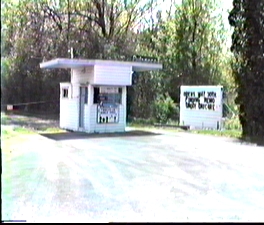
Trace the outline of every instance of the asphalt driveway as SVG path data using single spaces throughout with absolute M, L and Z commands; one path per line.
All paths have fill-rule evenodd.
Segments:
M 251 145 L 241 144 L 231 139 L 183 133 L 161 133 L 134 133 L 135 135 L 89 136 L 81 134 L 55 135 L 32 135 L 31 140 L 20 145 L 24 153 L 16 156 L 11 159 L 3 155 L 2 166 L 2 215 L 2 220 L 25 220 L 29 222 L 125 222 L 200 221 L 264 221 L 264 148 Z

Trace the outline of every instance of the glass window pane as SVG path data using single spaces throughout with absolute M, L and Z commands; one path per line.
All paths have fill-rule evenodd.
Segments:
M 84 101 L 86 105 L 88 102 L 88 89 L 89 88 L 85 87 L 85 101 Z
M 104 93 L 100 93 L 100 88 L 96 87 L 94 87 L 94 103 L 97 104 L 95 103 L 114 104 L 121 104 L 122 102 L 122 88 L 118 88 L 118 92 L 114 93 L 111 91 L 108 94 L 106 90 L 106 88 L 101 88 L 101 91 Z M 110 88 L 108 89 L 111 90 Z

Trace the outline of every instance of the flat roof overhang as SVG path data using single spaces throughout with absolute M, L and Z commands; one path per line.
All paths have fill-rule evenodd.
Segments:
M 156 70 L 162 69 L 162 64 L 158 63 L 129 61 L 125 61 L 105 60 L 99 60 L 73 59 L 61 58 L 57 58 L 52 60 L 40 63 L 40 68 L 52 69 L 55 68 L 63 68 L 68 69 L 66 68 L 74 69 L 92 66 L 97 65 L 103 65 L 114 66 L 112 65 L 119 66 L 132 66 L 132 70 L 138 72 Z

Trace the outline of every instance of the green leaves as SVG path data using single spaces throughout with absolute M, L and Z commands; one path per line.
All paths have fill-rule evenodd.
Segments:
M 165 95 L 159 95 L 155 101 L 154 100 L 153 109 L 153 116 L 156 120 L 157 122 L 165 124 L 169 119 L 178 119 L 179 113 L 179 111 L 175 104 L 173 100 L 169 95 L 168 93 L 165 93 Z
M 136 87 L 134 86 L 137 103 L 134 107 L 134 111 L 138 107 L 138 112 L 140 112 L 142 107 L 141 102 L 153 102 L 152 115 L 158 119 L 164 121 L 171 117 L 166 99 L 172 99 L 174 103 L 179 102 L 179 87 L 182 85 L 192 85 L 221 84 L 228 88 L 232 88 L 233 79 L 230 75 L 230 68 L 231 58 L 226 47 L 227 37 L 227 31 L 223 25 L 223 19 L 219 10 L 220 5 L 212 0 L 184 0 L 181 5 L 175 5 L 175 9 L 174 14 L 168 14 L 166 18 L 162 17 L 153 18 L 154 24 L 150 22 L 148 28 L 143 30 L 139 35 L 139 39 L 137 51 L 140 54 L 158 57 L 159 61 L 163 64 L 163 69 L 155 73 L 155 75 L 149 79 L 147 84 L 139 80 Z M 145 101 L 146 96 L 153 96 L 148 93 L 153 93 L 155 97 L 150 97 Z M 139 90 L 144 90 L 144 99 Z M 151 113 L 145 113 L 145 117 L 149 117 Z M 163 97 L 163 93 L 167 93 L 167 98 Z
M 172 0 L 170 11 L 166 16 L 156 7 L 164 1 L 150 0 L 146 1 L 136 0 L 106 0 L 75 1 L 65 0 L 58 1 L 38 0 L 22 0 L 18 1 L 6 0 L 1 2 L 2 9 L 1 46 L 1 52 L 8 65 L 3 71 L 8 79 L 4 82 L 9 88 L 5 89 L 6 102 L 18 98 L 30 101 L 52 97 L 59 98 L 57 86 L 60 81 L 66 81 L 69 77 L 69 72 L 65 70 L 49 71 L 42 71 L 39 67 L 40 61 L 57 57 L 70 57 L 68 50 L 73 46 L 76 58 L 130 59 L 134 53 L 156 57 L 163 65 L 163 70 L 156 72 L 147 73 L 137 78 L 137 83 L 131 92 L 131 112 L 140 117 L 149 117 L 155 115 L 156 110 L 170 116 L 166 107 L 172 103 L 165 99 L 172 99 L 174 103 L 179 102 L 179 85 L 216 84 L 222 84 L 229 89 L 233 89 L 238 85 L 245 87 L 247 83 L 239 77 L 247 77 L 248 71 L 241 65 L 249 65 L 253 72 L 258 75 L 254 61 L 259 57 L 262 50 L 251 43 L 249 49 L 259 52 L 249 57 L 250 51 L 244 54 L 243 50 L 249 43 L 244 40 L 241 31 L 246 26 L 253 23 L 244 19 L 245 10 L 239 10 L 244 7 L 240 1 L 236 1 L 236 7 L 232 12 L 230 18 L 231 23 L 235 26 L 233 38 L 233 52 L 237 58 L 233 60 L 225 46 L 226 44 L 227 33 L 223 25 L 223 19 L 218 9 L 217 1 L 209 0 L 184 0 L 181 5 L 175 5 Z M 230 63 L 236 63 L 233 67 L 238 71 L 234 76 L 230 76 Z M 254 85 L 261 83 L 261 79 L 253 77 Z M 260 26 L 252 26 L 256 30 L 262 31 Z M 10 87 L 17 87 L 16 91 L 11 91 Z M 162 97 L 164 93 L 168 93 L 167 97 Z M 159 102 L 160 108 L 154 103 Z M 51 90 L 48 95 L 46 89 Z M 234 86 L 234 77 L 236 81 Z
M 260 0 L 255 0 L 253 5 L 251 1 L 234 0 L 233 5 L 234 7 L 229 16 L 229 22 L 232 27 L 233 25 L 234 31 L 232 37 L 232 45 L 231 49 L 235 57 L 235 61 L 233 65 L 233 73 L 237 86 L 238 95 L 236 101 L 240 108 L 240 115 L 239 115 L 243 130 L 243 136 L 248 137 L 246 136 L 253 137 L 255 136 L 264 138 L 264 119 L 263 115 L 264 111 L 264 100 L 263 96 L 264 90 L 264 47 L 263 43 L 264 31 L 264 2 Z

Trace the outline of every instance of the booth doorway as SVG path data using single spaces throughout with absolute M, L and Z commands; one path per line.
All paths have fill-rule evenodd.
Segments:
M 79 106 L 79 126 L 80 128 L 84 128 L 84 107 L 87 89 L 87 87 L 80 87 L 80 91 Z

